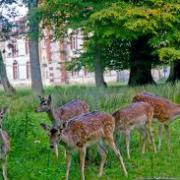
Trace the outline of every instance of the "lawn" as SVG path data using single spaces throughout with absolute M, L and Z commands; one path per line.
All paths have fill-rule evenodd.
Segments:
M 38 99 L 34 98 L 30 91 L 31 90 L 17 90 L 16 96 L 12 97 L 7 97 L 0 91 L 0 102 L 1 106 L 9 106 L 9 112 L 5 118 L 3 126 L 8 132 L 11 138 L 11 151 L 9 155 L 8 162 L 9 180 L 55 180 L 64 179 L 66 167 L 65 169 L 64 151 L 62 146 L 59 146 L 59 158 L 55 159 L 49 147 L 48 136 L 41 128 L 39 124 L 42 122 L 46 122 L 50 124 L 46 113 L 35 113 L 34 110 L 38 105 Z M 132 101 L 132 97 L 138 92 L 145 90 L 170 99 L 172 101 L 180 104 L 180 82 L 174 86 L 170 84 L 161 85 L 129 88 L 125 86 L 113 85 L 105 89 L 97 89 L 92 86 L 66 86 L 46 89 L 46 94 L 52 93 L 54 106 L 56 107 L 65 103 L 73 99 L 78 98 L 85 100 L 89 103 L 91 111 L 96 110 L 105 111 L 111 113 L 118 108 L 128 105 Z M 168 152 L 164 134 L 162 148 L 158 154 L 154 154 L 148 149 L 143 157 L 140 153 L 139 140 L 139 136 L 137 132 L 133 133 L 131 141 L 131 160 L 127 159 L 123 138 L 119 140 L 119 146 L 129 173 L 128 179 L 133 179 L 145 177 L 175 177 L 180 180 L 180 121 L 177 120 L 171 124 L 171 131 L 172 153 Z M 98 179 L 106 180 L 126 179 L 123 174 L 115 157 L 110 150 L 105 167 L 103 176 Z M 93 146 L 90 152 L 90 161 L 85 170 L 85 175 L 87 180 L 96 180 L 97 179 L 98 164 L 100 160 L 95 148 Z M 75 151 L 70 173 L 70 180 L 80 180 L 80 171 L 78 157 L 78 155 Z M 154 131 L 157 145 L 157 124 L 154 124 Z

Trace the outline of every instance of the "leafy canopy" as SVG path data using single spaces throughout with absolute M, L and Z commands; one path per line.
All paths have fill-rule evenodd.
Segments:
M 94 29 L 94 33 L 97 37 L 109 40 L 115 39 L 119 39 L 131 41 L 143 36 L 150 36 L 149 44 L 158 51 L 154 52 L 159 54 L 161 60 L 167 59 L 167 55 L 170 61 L 171 60 L 179 59 L 180 35 L 179 26 L 180 28 L 180 3 L 177 1 L 164 1 L 158 0 L 156 1 L 152 0 L 149 0 L 138 3 L 132 3 L 120 2 L 114 3 L 110 6 L 92 14 L 90 17 L 90 21 L 91 29 Z

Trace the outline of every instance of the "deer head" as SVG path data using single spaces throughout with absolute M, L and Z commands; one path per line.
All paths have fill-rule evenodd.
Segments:
M 51 107 L 52 99 L 50 94 L 49 96 L 43 97 L 39 96 L 40 100 L 40 103 L 39 108 L 38 106 L 35 110 L 35 112 L 46 112 L 50 111 Z
M 47 132 L 49 137 L 50 147 L 52 149 L 58 159 L 58 145 L 61 140 L 61 137 L 62 131 L 65 127 L 65 123 L 62 125 L 53 125 L 51 128 L 49 125 L 42 123 L 39 125 Z

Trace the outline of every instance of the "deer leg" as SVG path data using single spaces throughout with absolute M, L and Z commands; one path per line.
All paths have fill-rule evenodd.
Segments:
M 126 148 L 128 159 L 130 159 L 130 131 L 125 131 L 125 138 Z
M 146 143 L 147 138 L 147 134 L 145 129 L 140 129 L 139 132 L 140 132 L 141 142 L 141 153 L 144 154 L 145 153 Z
M 162 149 L 161 148 L 162 139 L 162 135 L 163 125 L 161 124 L 159 125 L 158 134 L 159 143 L 158 146 L 158 150 Z
M 113 134 L 111 137 L 107 138 L 105 138 L 105 142 L 110 146 L 119 160 L 124 173 L 127 178 L 128 174 L 125 166 L 124 163 L 123 159 L 120 152 L 117 148 L 113 139 Z
M 3 162 L 2 165 L 3 176 L 4 180 L 8 180 L 7 175 L 7 163 L 5 162 Z
M 120 134 L 119 132 L 115 132 L 115 135 L 114 136 L 116 145 L 118 146 L 119 142 Z
M 66 148 L 64 151 L 64 157 L 66 160 L 66 154 L 67 156 Z
M 69 178 L 69 174 L 71 163 L 71 153 L 70 152 L 65 150 L 66 154 L 66 180 L 70 179 Z
M 148 136 L 150 140 L 150 144 L 152 145 L 153 149 L 154 152 L 157 153 L 157 151 L 155 143 L 154 138 L 151 127 L 146 127 L 147 136 Z
M 86 151 L 86 147 L 82 147 L 80 150 L 80 159 L 81 173 L 81 179 L 84 180 L 85 180 L 84 170 L 85 166 L 85 161 Z
M 104 146 L 99 143 L 97 146 L 98 151 L 101 157 L 101 161 L 99 171 L 99 176 L 98 174 L 99 177 L 102 176 L 103 172 L 104 165 L 106 161 L 107 153 L 107 151 L 104 147 Z
M 169 153 L 171 150 L 171 145 L 170 138 L 170 134 L 169 125 L 167 124 L 165 124 L 164 127 L 166 131 L 166 137 Z

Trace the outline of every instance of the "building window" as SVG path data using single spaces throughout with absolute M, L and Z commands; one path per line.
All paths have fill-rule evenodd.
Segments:
M 30 63 L 31 62 L 27 62 L 26 65 L 26 73 L 27 79 L 29 79 L 31 74 Z
M 18 55 L 17 41 L 18 40 L 13 40 L 12 43 L 12 56 L 14 57 Z
M 17 61 L 15 60 L 13 64 L 13 79 L 15 80 L 19 79 L 19 67 Z
M 28 40 L 26 38 L 25 40 L 25 54 L 28 54 L 29 52 Z
M 77 49 L 77 36 L 75 35 L 71 35 L 70 38 L 70 45 L 71 49 Z

